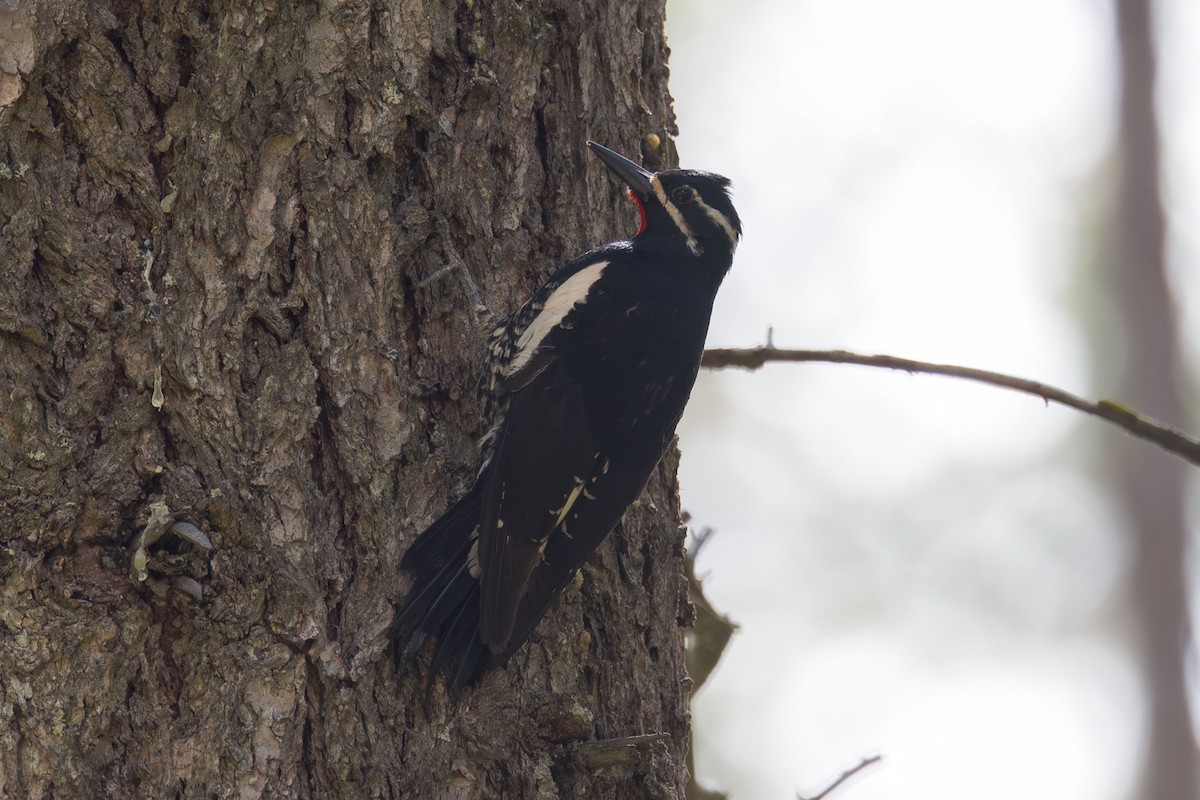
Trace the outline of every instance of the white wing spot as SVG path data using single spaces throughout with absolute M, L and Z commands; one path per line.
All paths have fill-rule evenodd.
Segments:
M 480 579 L 482 572 L 481 564 L 479 560 L 478 543 L 478 537 L 472 543 L 467 558 L 467 566 L 469 574 L 476 579 Z
M 555 527 L 562 526 L 562 532 L 571 538 L 566 529 L 564 521 L 581 494 L 590 499 L 594 499 L 594 497 L 585 491 L 585 482 L 580 476 L 574 476 L 575 485 L 567 497 L 562 508 L 549 512 L 556 516 Z

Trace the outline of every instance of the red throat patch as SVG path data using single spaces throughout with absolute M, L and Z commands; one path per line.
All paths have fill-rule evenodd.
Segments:
M 646 228 L 647 220 L 645 208 L 642 202 L 632 190 L 627 190 L 627 194 L 629 198 L 636 206 L 639 212 L 640 218 L 640 225 L 635 235 L 640 235 Z

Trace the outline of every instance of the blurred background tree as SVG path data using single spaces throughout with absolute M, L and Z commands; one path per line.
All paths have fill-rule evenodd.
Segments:
M 881 751 L 886 761 L 842 794 L 849 798 L 1161 798 L 1194 796 L 1195 747 L 1186 700 L 1190 643 L 1186 581 L 1197 477 L 1173 458 L 1070 413 L 990 389 L 845 367 L 780 365 L 753 374 L 725 372 L 704 375 L 682 431 L 684 502 L 697 525 L 717 528 L 697 562 L 711 601 L 742 626 L 697 701 L 698 771 L 740 800 L 809 793 L 864 755 Z M 710 346 L 755 346 L 771 324 L 779 347 L 841 347 L 1000 370 L 1127 403 L 1187 430 L 1196 412 L 1177 398 L 1195 396 L 1199 335 L 1200 101 L 1192 86 L 1200 64 L 1200 16 L 1195 3 L 1016 2 L 750 2 L 733 11 L 716 2 L 673 0 L 668 18 L 683 160 L 733 175 L 748 234 L 715 317 Z

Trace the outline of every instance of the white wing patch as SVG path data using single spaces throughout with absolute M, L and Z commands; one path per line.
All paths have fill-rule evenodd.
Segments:
M 610 262 L 604 261 L 586 267 L 573 275 L 557 287 L 546 300 L 542 309 L 525 330 L 517 341 L 517 353 L 505 370 L 505 375 L 513 375 L 527 363 L 545 338 L 575 306 L 585 301 L 592 285 L 598 280 Z

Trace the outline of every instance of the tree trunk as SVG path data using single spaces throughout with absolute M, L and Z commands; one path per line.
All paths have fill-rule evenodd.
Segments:
M 1113 297 L 1120 318 L 1124 361 L 1119 389 L 1115 393 L 1140 411 L 1183 428 L 1185 413 L 1178 389 L 1182 375 L 1178 324 L 1168 278 L 1166 219 L 1161 198 L 1159 130 L 1155 110 L 1156 65 L 1152 0 L 1118 0 L 1115 5 L 1121 61 L 1119 151 L 1120 163 L 1114 248 Z M 1136 629 L 1142 650 L 1148 711 L 1148 725 L 1143 797 L 1154 800 L 1197 797 L 1196 743 L 1188 700 L 1187 654 L 1193 643 L 1187 593 L 1187 472 L 1183 462 L 1124 437 L 1114 445 L 1114 495 L 1131 534 L 1131 586 Z
M 0 3 L 0 643 L 0 797 L 463 797 L 681 797 L 688 724 L 679 621 L 688 619 L 673 457 L 521 652 L 455 708 L 438 692 L 426 699 L 423 664 L 400 679 L 386 647 L 393 606 L 407 586 L 396 565 L 406 545 L 469 481 L 481 427 L 474 387 L 483 344 L 457 270 L 423 281 L 448 265 L 465 264 L 493 310 L 507 314 L 562 259 L 632 231 L 637 214 L 583 144 L 590 137 L 662 166 L 673 157 L 662 0 L 439 4 L 220 2 L 5 2 Z M 185 528 L 154 538 L 176 518 L 196 524 L 213 542 L 211 551 L 189 543 Z M 596 741 L 662 733 L 625 749 Z

